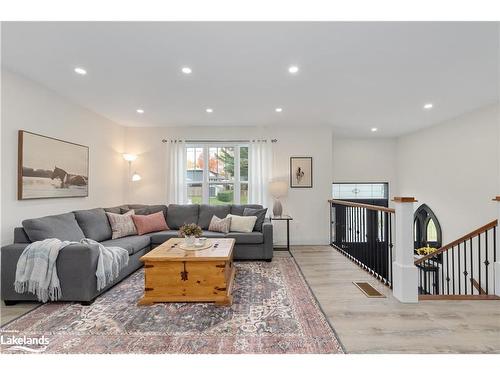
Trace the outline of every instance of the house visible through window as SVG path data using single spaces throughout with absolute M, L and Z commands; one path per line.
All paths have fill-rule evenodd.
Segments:
M 186 144 L 186 171 L 187 203 L 202 203 L 215 205 L 226 204 L 244 204 L 248 202 L 248 145 L 242 144 L 219 144 L 215 143 L 198 145 L 190 144 Z

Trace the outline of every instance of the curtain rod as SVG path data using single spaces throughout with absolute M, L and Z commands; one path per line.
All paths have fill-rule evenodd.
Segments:
M 186 140 L 183 142 L 188 143 L 248 143 L 253 141 L 251 140 L 201 140 Z M 179 142 L 182 140 L 172 139 L 162 139 L 162 143 L 173 142 Z M 279 141 L 276 139 L 271 139 L 272 144 L 273 143 L 277 143 Z M 267 140 L 263 139 L 265 140 L 259 140 L 257 141 L 267 142 Z

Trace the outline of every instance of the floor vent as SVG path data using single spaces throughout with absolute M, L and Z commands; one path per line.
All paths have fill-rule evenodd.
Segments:
M 352 282 L 369 298 L 385 298 L 385 295 L 382 294 L 371 285 L 370 283 L 366 282 Z

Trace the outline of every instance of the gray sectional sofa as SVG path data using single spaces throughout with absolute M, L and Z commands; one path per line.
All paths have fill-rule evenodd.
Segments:
M 208 227 L 213 214 L 223 219 L 227 214 L 242 215 L 245 208 L 263 208 L 259 205 L 227 205 L 221 206 L 199 205 L 178 205 L 172 204 L 168 206 L 162 205 L 126 205 L 108 208 L 100 208 L 76 211 L 68 213 L 23 221 L 23 227 L 14 228 L 14 244 L 1 247 L 1 298 L 7 304 L 13 304 L 18 301 L 36 300 L 36 296 L 28 293 L 20 294 L 14 291 L 14 284 L 17 261 L 25 247 L 32 242 L 49 238 L 58 238 L 62 240 L 79 241 L 83 238 L 90 238 L 99 242 L 106 246 L 121 246 L 129 252 L 129 263 L 112 285 L 98 292 L 95 275 L 98 253 L 81 244 L 72 244 L 61 250 L 56 263 L 62 291 L 62 301 L 77 301 L 88 305 L 99 295 L 141 267 L 142 263 L 139 258 L 155 247 L 173 237 L 178 237 L 178 228 L 185 223 L 197 223 L 204 231 L 204 236 L 210 238 L 218 238 L 222 237 L 235 238 L 234 260 L 262 260 L 271 261 L 273 256 L 273 230 L 269 218 L 251 233 L 230 233 L 226 234 L 208 231 Z M 111 239 L 112 231 L 105 212 L 123 213 L 133 208 L 137 214 L 147 214 L 163 212 L 170 230 L 115 239 Z

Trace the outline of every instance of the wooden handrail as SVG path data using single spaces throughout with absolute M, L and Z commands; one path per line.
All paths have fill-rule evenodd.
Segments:
M 348 201 L 333 199 L 332 199 L 328 201 L 331 203 L 353 207 L 365 208 L 366 209 L 374 210 L 391 213 L 395 213 L 394 209 L 382 206 L 358 203 Z
M 492 228 L 497 226 L 498 222 L 499 221 L 495 220 L 467 234 L 456 240 L 455 240 L 431 253 L 415 261 L 414 264 L 417 265 L 423 263 L 424 261 L 444 252 L 455 246 L 476 236 Z

